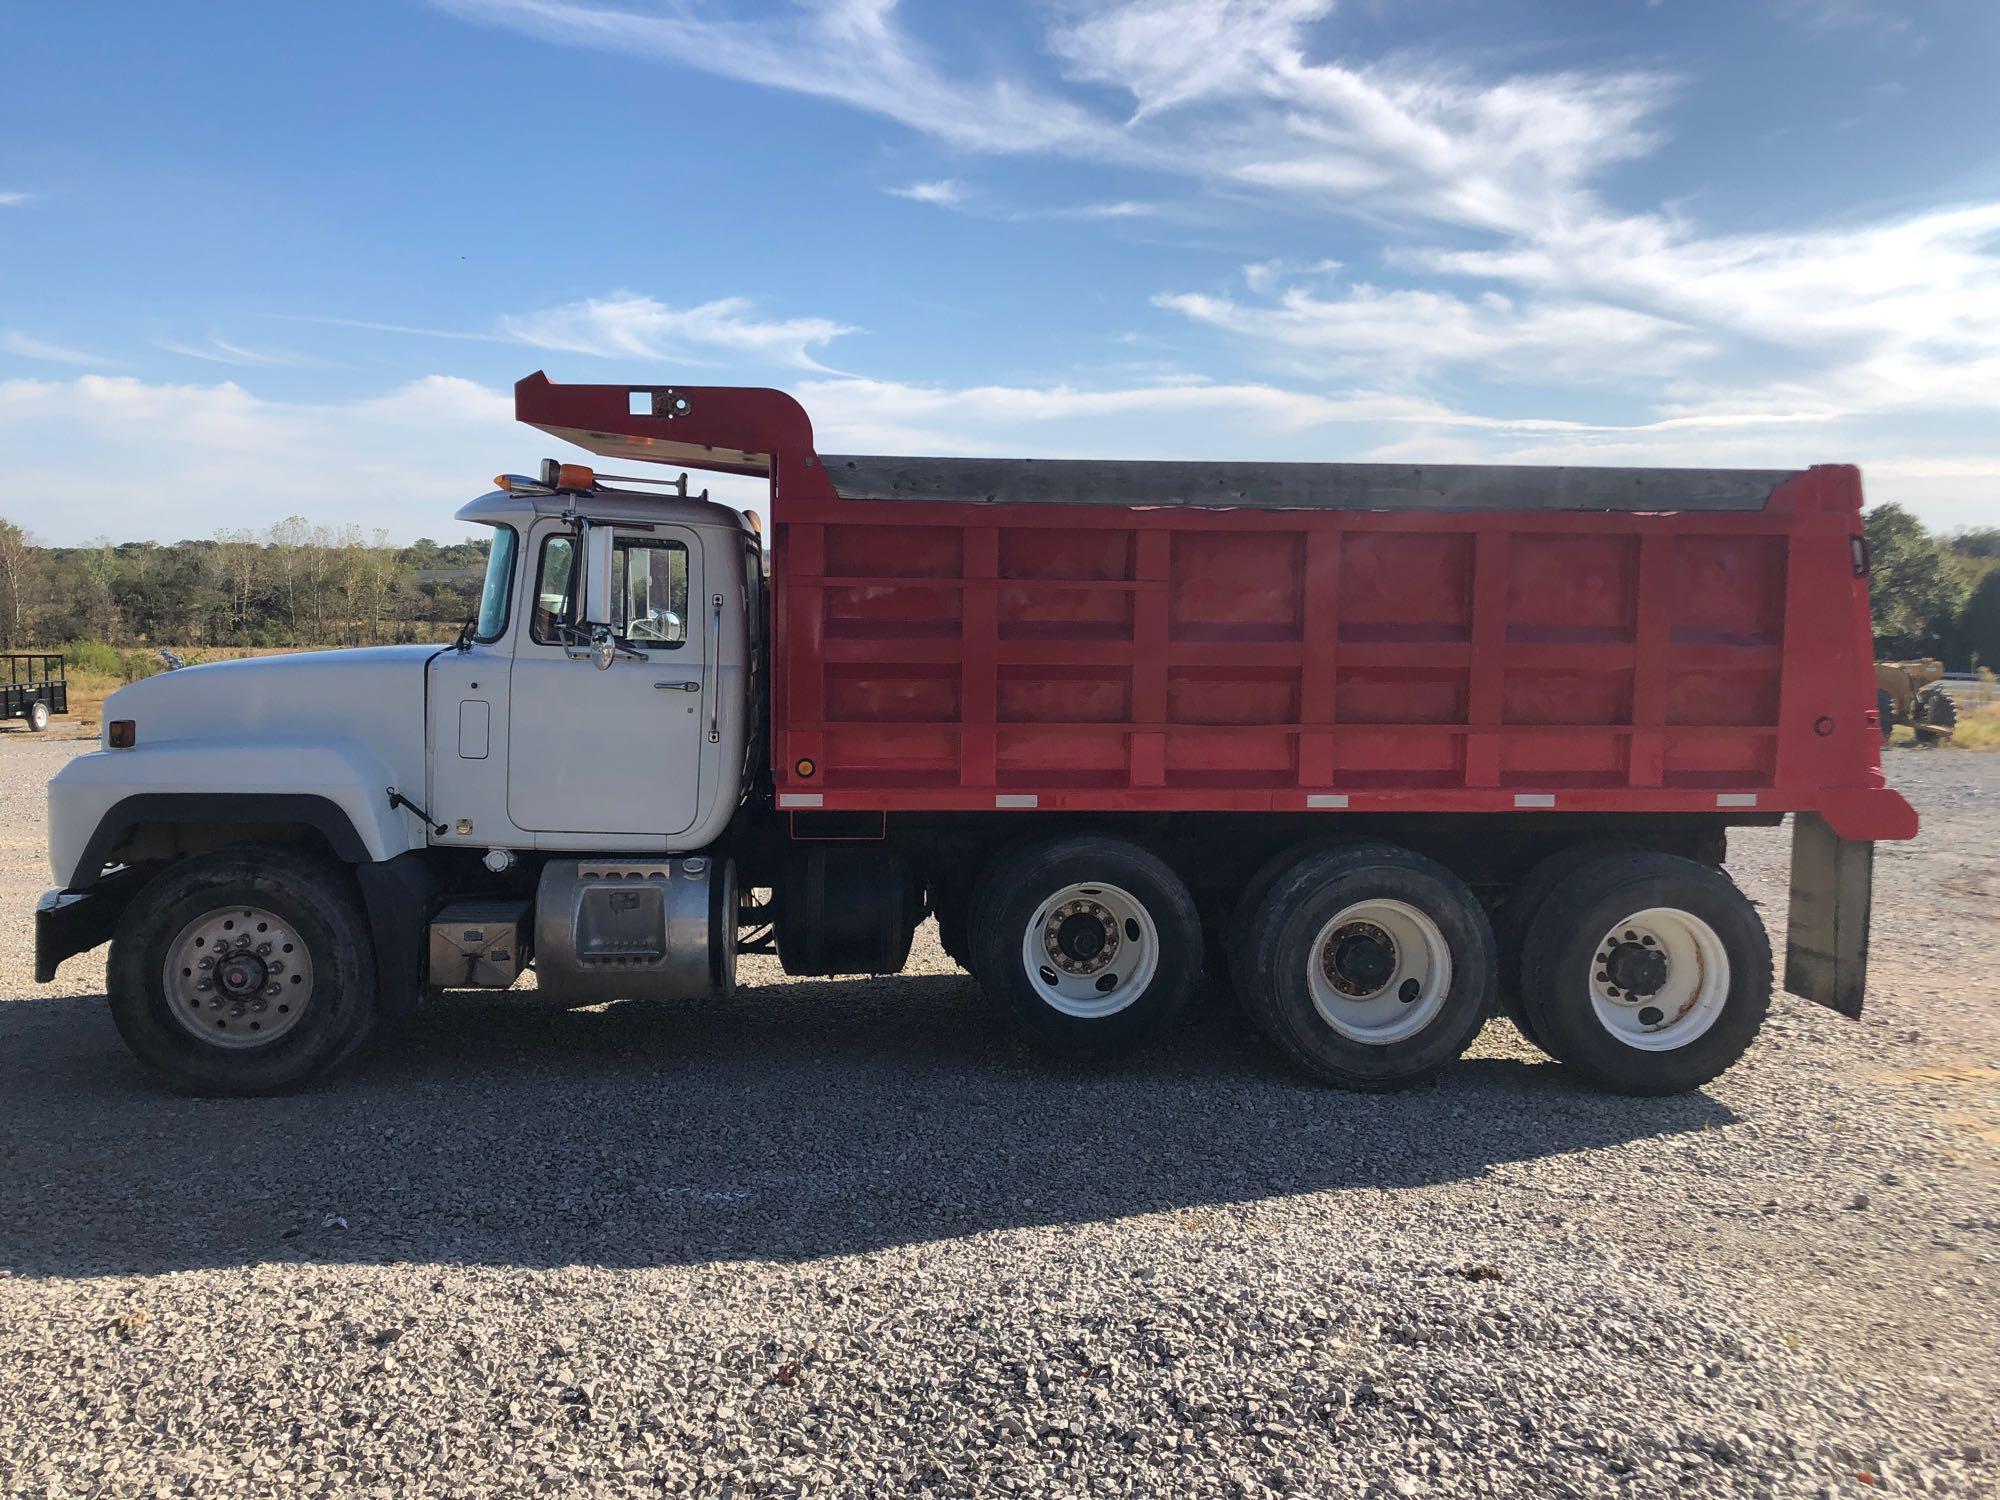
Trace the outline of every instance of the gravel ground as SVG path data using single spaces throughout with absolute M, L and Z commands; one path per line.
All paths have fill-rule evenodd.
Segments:
M 1589 1094 L 1496 1023 L 1445 1079 L 1402 1096 L 1350 1097 L 1303 1085 L 1218 1009 L 1163 1048 L 1100 1074 L 1053 1069 L 998 1037 L 926 932 L 913 975 L 886 981 L 793 982 L 759 959 L 738 1003 L 546 1013 L 527 998 L 454 998 L 302 1098 L 208 1102 L 165 1095 L 123 1053 L 101 1004 L 102 956 L 72 962 L 56 987 L 32 986 L 29 905 L 44 883 L 42 783 L 76 747 L 3 737 L 0 765 L 0 1067 L 0 1492 L 11 1494 L 939 1494 L 1995 1495 L 2000 1468 L 2000 992 L 1990 963 L 2000 896 L 2000 756 L 1903 751 L 1890 766 L 1928 818 L 1922 840 L 1880 852 L 1873 998 L 1860 1026 L 1783 996 L 1749 1060 L 1700 1096 L 1646 1102 Z M 1739 835 L 1738 877 L 1779 926 L 1787 834 Z

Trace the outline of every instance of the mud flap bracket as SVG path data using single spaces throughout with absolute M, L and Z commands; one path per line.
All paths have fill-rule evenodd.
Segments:
M 1842 839 L 1818 813 L 1798 813 L 1794 818 L 1785 990 L 1853 1018 L 1859 1018 L 1863 1009 L 1869 941 L 1873 842 Z

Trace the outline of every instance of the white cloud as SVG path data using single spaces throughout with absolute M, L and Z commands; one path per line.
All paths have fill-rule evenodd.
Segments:
M 1604 381 L 1609 370 L 1626 379 L 1680 371 L 1711 351 L 1711 345 L 1682 326 L 1648 314 L 1613 306 L 1570 301 L 1522 302 L 1494 293 L 1470 300 L 1430 290 L 1380 288 L 1361 283 L 1331 298 L 1294 285 L 1280 289 L 1274 301 L 1248 305 L 1229 297 L 1194 293 L 1162 294 L 1155 305 L 1243 337 L 1282 355 L 1280 364 L 1311 374 L 1362 374 L 1406 383 L 1446 368 L 1473 367 L 1485 375 L 1533 381 Z
M 899 24 L 897 0 L 803 0 L 760 19 L 716 19 L 679 4 L 664 10 L 638 10 L 584 0 L 433 0 L 439 7 L 471 19 L 505 25 L 553 41 L 669 60 L 725 77 L 830 99 L 894 120 L 952 144 L 973 150 L 1015 153 L 1078 148 L 1087 142 L 1108 153 L 1121 150 L 1115 127 L 1059 95 L 1014 78 L 953 77 Z
M 962 184 L 955 180 L 945 179 L 933 181 L 921 181 L 886 189 L 891 195 L 920 203 L 944 207 L 958 206 L 966 202 L 966 192 Z
M 0 191 L 0 207 L 12 207 L 24 205 L 33 199 L 38 195 L 21 191 Z
M 9 330 L 0 339 L 0 348 L 23 358 L 70 365 L 108 367 L 118 363 L 81 350 L 37 338 L 16 330 Z
M 1359 209 L 1482 227 L 1522 228 L 1573 205 L 1590 173 L 1649 148 L 1651 118 L 1671 93 L 1671 81 L 1653 73 L 1522 75 L 1490 84 L 1434 66 L 1404 61 L 1365 69 L 1308 60 L 1309 27 L 1332 10 L 1329 0 L 1066 0 L 1047 46 L 1070 80 L 1126 92 L 1135 110 L 1122 120 L 1054 87 L 1008 75 L 964 76 L 947 70 L 905 25 L 899 0 L 800 0 L 758 20 L 712 19 L 682 4 L 665 11 L 633 9 L 610 0 L 432 0 L 456 14 L 569 44 L 652 56 L 722 76 L 829 99 L 890 119 L 954 147 L 996 154 L 1059 154 L 1228 184 L 1251 185 L 1332 208 Z
M 319 362 L 299 355 L 280 351 L 262 351 L 249 348 L 212 334 L 204 345 L 168 339 L 155 340 L 156 346 L 164 351 L 213 363 L 236 367 L 275 368 L 309 366 Z
M 209 536 L 220 525 L 261 529 L 297 512 L 319 521 L 388 529 L 398 539 L 457 534 L 451 516 L 458 504 L 483 491 L 496 469 L 532 467 L 537 437 L 513 423 L 510 396 L 450 377 L 430 376 L 366 401 L 309 404 L 266 401 L 231 381 L 213 385 L 148 383 L 129 377 L 85 375 L 63 381 L 0 380 L 0 449 L 20 456 L 0 482 L 0 513 L 25 521 L 46 541 L 70 545 L 104 534 L 115 540 Z
M 752 316 L 754 305 L 748 298 L 727 297 L 684 308 L 672 307 L 646 295 L 619 293 L 502 319 L 505 334 L 538 348 L 613 358 L 699 364 L 703 353 L 721 351 L 764 358 L 810 370 L 825 368 L 809 352 L 856 330 L 829 319 L 814 317 L 768 320 Z

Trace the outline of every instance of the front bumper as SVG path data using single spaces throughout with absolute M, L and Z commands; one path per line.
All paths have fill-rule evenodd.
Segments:
M 38 902 L 35 915 L 36 958 L 35 975 L 37 983 L 50 983 L 62 961 L 109 941 L 124 910 L 148 874 L 135 870 L 116 873 L 84 891 L 57 889 L 45 892 Z

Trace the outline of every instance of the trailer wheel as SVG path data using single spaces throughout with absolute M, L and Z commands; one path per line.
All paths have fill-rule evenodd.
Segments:
M 341 1061 L 361 1044 L 376 1018 L 374 953 L 369 931 L 347 873 L 329 862 L 291 848 L 244 847 L 188 859 L 168 868 L 131 901 L 114 933 L 108 967 L 109 1004 L 115 1024 L 133 1054 L 177 1087 L 202 1094 L 274 1093 L 303 1083 Z
M 983 992 L 1024 1040 L 1052 1054 L 1076 1060 L 1099 1060 L 1125 1052 L 1149 1040 L 1179 1013 L 1193 991 L 1202 962 L 1202 933 L 1194 900 L 1179 877 L 1160 859 L 1135 844 L 1087 834 L 1030 846 L 1005 858 L 981 880 L 973 911 L 972 966 Z
M 1552 892 L 1529 927 L 1522 963 L 1523 999 L 1532 1024 L 1549 1053 L 1601 1088 L 1634 1095 L 1667 1095 L 1699 1088 L 1739 1060 L 1763 1024 L 1772 991 L 1772 964 L 1768 938 L 1754 908 L 1724 873 L 1682 857 L 1656 853 L 1633 853 L 1594 860 L 1575 871 Z
M 1497 1007 L 1529 1043 L 1546 1052 L 1522 1001 L 1521 965 L 1527 932 L 1539 910 L 1554 890 L 1575 871 L 1594 860 L 1631 851 L 1629 846 L 1607 841 L 1588 841 L 1561 849 L 1538 862 L 1514 886 L 1492 920 L 1498 955 L 1496 993 Z
M 1380 1090 L 1408 1086 L 1431 1076 L 1462 1054 L 1485 1019 L 1494 981 L 1494 941 L 1486 916 L 1465 884 L 1443 866 L 1413 852 L 1385 844 L 1360 844 L 1308 856 L 1272 882 L 1259 907 L 1240 965 L 1244 1003 L 1264 1033 L 1297 1064 L 1324 1082 L 1351 1089 Z
M 27 712 L 28 725 L 34 732 L 43 732 L 48 728 L 51 716 L 49 707 L 46 701 L 37 699 L 30 703 Z

